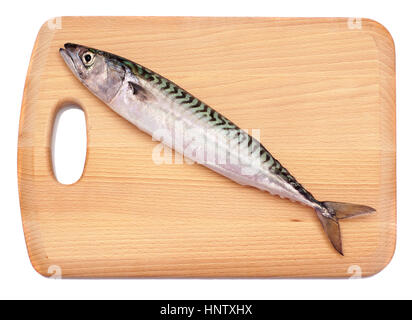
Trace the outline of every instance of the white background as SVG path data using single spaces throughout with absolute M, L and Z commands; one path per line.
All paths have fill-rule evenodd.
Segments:
M 243 1 L 158 1 L 113 1 L 71 0 L 67 1 L 3 1 L 1 5 L 1 60 L 0 140 L 1 144 L 0 155 L 0 298 L 123 298 L 146 299 L 240 299 L 320 298 L 412 298 L 411 287 L 412 260 L 411 256 L 412 232 L 411 228 L 412 216 L 409 200 L 412 161 L 411 126 L 412 101 L 411 96 L 412 87 L 410 78 L 412 54 L 412 25 L 410 1 L 350 1 Z M 302 17 L 362 17 L 374 19 L 386 26 L 394 38 L 397 58 L 397 111 L 398 227 L 397 247 L 394 258 L 387 268 L 374 277 L 358 280 L 68 280 L 52 280 L 41 277 L 31 268 L 25 245 L 21 222 L 17 186 L 17 144 L 20 107 L 26 74 L 35 39 L 41 25 L 51 17 L 69 15 L 137 15 L 247 16 Z

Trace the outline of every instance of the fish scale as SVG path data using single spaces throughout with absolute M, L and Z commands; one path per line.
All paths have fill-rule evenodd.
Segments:
M 314 209 L 333 247 L 343 255 L 339 220 L 363 214 L 369 214 L 375 212 L 373 208 L 361 205 L 328 201 L 320 202 L 296 180 L 286 168 L 282 166 L 260 142 L 248 134 L 224 116 L 179 86 L 155 72 L 141 65 L 111 53 L 75 44 L 68 43 L 60 51 L 63 58 L 76 77 L 93 93 L 117 113 L 143 131 L 189 158 L 240 184 L 251 186 L 305 205 Z M 220 157 L 214 150 L 215 145 L 223 151 L 224 157 Z M 198 145 L 196 140 L 206 142 L 206 150 L 202 145 Z M 187 135 L 195 128 L 194 136 Z
M 235 130 L 243 136 L 246 136 L 250 143 L 254 142 L 255 139 L 246 133 L 228 119 L 209 106 L 194 97 L 184 89 L 157 73 L 139 64 L 126 60 L 122 58 L 122 59 L 129 68 L 132 73 L 136 75 L 143 75 L 147 80 L 152 81 L 162 90 L 165 90 L 171 98 L 176 100 L 179 104 L 187 104 L 187 107 L 192 109 L 192 112 L 201 114 L 199 118 L 206 117 L 209 122 L 216 126 L 220 126 L 224 130 Z M 279 176 L 284 180 L 291 184 L 295 189 L 309 200 L 317 202 L 313 195 L 302 186 L 289 172 L 286 168 L 281 165 L 279 161 L 274 158 L 258 141 L 257 143 L 260 147 L 260 151 L 263 152 L 265 159 L 262 163 L 263 164 L 269 161 L 273 164 L 268 169 L 268 170 Z M 219 123 L 215 123 L 216 119 L 211 115 L 215 114 L 221 122 Z M 188 101 L 183 100 L 188 99 Z
M 224 130 L 234 130 L 245 134 L 250 143 L 255 142 L 255 139 L 246 133 L 228 119 L 209 106 L 194 97 L 184 89 L 151 70 L 131 61 L 127 61 L 127 65 L 129 66 L 132 73 L 136 75 L 143 74 L 146 79 L 155 83 L 161 90 L 165 90 L 171 98 L 176 100 L 180 104 L 187 104 L 188 109 L 192 107 L 194 113 L 199 113 L 199 117 L 202 118 L 206 117 L 209 122 L 216 126 L 220 126 Z M 295 189 L 309 200 L 312 201 L 317 202 L 313 195 L 302 186 L 289 172 L 286 168 L 281 165 L 279 161 L 274 158 L 264 147 L 260 147 L 260 150 L 265 154 L 265 159 L 262 164 L 270 160 L 273 164 L 269 168 L 270 171 L 279 176 L 284 180 L 292 185 Z M 211 115 L 215 115 L 222 121 L 219 123 L 215 123 L 216 119 Z M 161 84 L 165 84 L 164 88 Z M 254 154 L 252 150 L 250 154 Z M 256 143 L 260 146 L 259 142 Z

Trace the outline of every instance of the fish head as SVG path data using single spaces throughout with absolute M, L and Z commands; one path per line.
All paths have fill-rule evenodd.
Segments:
M 67 65 L 76 77 L 94 94 L 106 103 L 109 103 L 116 95 L 123 83 L 126 72 L 124 67 L 118 57 L 109 53 L 73 43 L 66 43 L 63 48 L 60 49 L 60 53 Z

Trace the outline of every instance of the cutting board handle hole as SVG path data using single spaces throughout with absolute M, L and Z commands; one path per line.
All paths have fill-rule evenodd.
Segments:
M 87 150 L 87 128 L 85 114 L 82 108 L 76 105 L 72 104 L 60 108 L 55 115 L 51 140 L 51 144 L 50 148 L 53 173 L 57 181 L 63 184 L 68 185 L 73 184 L 80 180 L 84 172 Z

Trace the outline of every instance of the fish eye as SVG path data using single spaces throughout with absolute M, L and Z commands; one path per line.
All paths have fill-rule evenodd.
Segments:
M 86 67 L 90 67 L 94 62 L 94 58 L 95 56 L 93 52 L 87 51 L 82 56 L 82 60 L 84 64 Z

